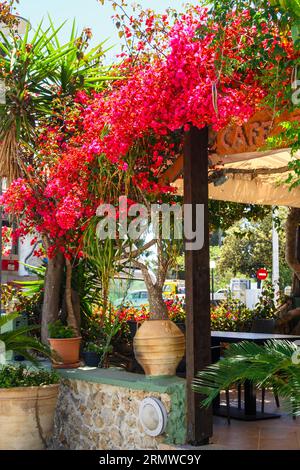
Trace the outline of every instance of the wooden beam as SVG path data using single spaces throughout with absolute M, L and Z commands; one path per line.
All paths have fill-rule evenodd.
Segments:
M 182 173 L 183 169 L 183 155 L 180 155 L 174 162 L 172 166 L 165 171 L 167 172 L 164 173 L 160 179 L 160 184 L 166 184 L 174 182 Z
M 197 204 L 204 204 L 204 226 L 200 227 L 204 230 L 204 247 L 199 250 L 185 250 L 186 311 L 187 315 L 186 326 L 187 396 L 187 434 L 188 442 L 194 444 L 206 444 L 212 434 L 212 411 L 200 408 L 201 397 L 193 392 L 191 388 L 191 383 L 197 372 L 210 363 L 211 359 L 210 314 L 210 283 L 209 260 L 208 196 L 208 128 L 200 129 L 193 127 L 186 135 L 184 147 L 184 203 L 192 205 L 194 210 Z
M 285 149 L 277 149 L 260 152 L 253 152 L 223 156 L 225 155 L 210 154 L 209 157 L 210 166 L 222 166 L 228 164 L 235 163 L 239 163 L 247 161 L 254 160 L 265 157 L 274 156 L 282 154 L 285 156 L 285 154 L 290 156 L 291 151 L 290 147 Z M 183 166 L 184 162 L 183 155 L 180 155 L 174 162 L 172 166 L 161 176 L 160 181 L 161 184 L 167 184 L 172 183 L 177 180 L 178 177 L 183 174 Z M 278 168 L 273 171 L 268 169 L 260 170 L 260 173 L 267 172 L 273 173 L 286 171 L 286 167 L 285 166 Z M 245 170 L 241 170 L 237 168 L 233 170 L 229 168 L 229 172 L 243 173 Z M 249 173 L 254 170 L 247 170 L 245 171 Z
M 298 226 L 296 230 L 296 253 L 295 255 L 296 259 L 300 264 L 300 227 Z
M 214 153 L 209 155 L 209 159 L 212 165 L 224 165 L 228 164 L 254 160 L 265 157 L 274 156 L 281 154 L 286 154 L 290 156 L 291 152 L 291 148 L 285 148 L 283 149 L 276 149 L 264 151 L 247 152 L 238 154 L 223 155 L 219 155 Z

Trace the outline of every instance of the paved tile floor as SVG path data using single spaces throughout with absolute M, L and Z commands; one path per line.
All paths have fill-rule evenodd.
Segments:
M 232 419 L 230 425 L 227 424 L 226 418 L 218 417 L 214 417 L 214 434 L 210 443 L 227 447 L 228 449 L 243 450 L 300 450 L 300 416 L 295 421 L 287 412 L 284 404 L 280 399 L 280 408 L 277 409 L 273 395 L 270 391 L 266 393 L 265 408 L 265 412 L 272 412 L 281 414 L 280 418 L 276 419 L 246 422 Z M 231 394 L 231 401 L 232 405 L 236 405 L 235 395 L 233 391 Z M 258 392 L 258 407 L 260 410 L 260 392 Z

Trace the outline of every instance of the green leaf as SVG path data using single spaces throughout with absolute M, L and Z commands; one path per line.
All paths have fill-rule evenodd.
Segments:
M 293 363 L 291 359 L 294 352 L 298 350 L 294 343 L 287 341 L 277 341 L 273 340 L 268 342 L 263 346 L 247 341 L 230 345 L 224 357 L 216 363 L 211 365 L 199 372 L 193 382 L 193 389 L 197 392 L 205 395 L 206 397 L 202 402 L 202 406 L 209 406 L 213 400 L 222 390 L 227 389 L 235 383 L 244 383 L 247 379 L 260 387 L 272 387 L 277 393 L 290 401 L 292 411 L 298 414 L 300 413 L 300 368 L 298 364 Z
M 294 24 L 291 26 L 291 30 L 292 38 L 295 44 L 299 39 L 300 31 L 299 26 L 298 24 Z
M 17 318 L 21 316 L 20 315 L 19 313 L 10 313 L 12 314 L 4 315 L 0 315 L 0 328 L 1 328 L 6 324 L 11 321 L 12 321 Z

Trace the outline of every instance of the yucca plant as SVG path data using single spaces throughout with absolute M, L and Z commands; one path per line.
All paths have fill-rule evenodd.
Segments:
M 207 366 L 204 370 L 199 372 L 193 382 L 193 390 L 205 396 L 202 402 L 202 407 L 208 407 L 222 390 L 227 389 L 233 384 L 238 382 L 242 384 L 247 380 L 259 387 L 271 388 L 289 404 L 289 411 L 296 415 L 300 415 L 300 351 L 294 343 L 284 340 L 270 340 L 262 346 L 254 343 L 246 341 L 230 345 L 222 359 L 216 363 Z
M 89 88 L 98 89 L 104 86 L 105 81 L 111 78 L 106 75 L 106 70 L 101 63 L 105 52 L 103 48 L 105 40 L 93 49 L 88 50 L 90 33 L 86 30 L 78 38 L 75 23 L 72 28 L 69 41 L 64 44 L 59 43 L 58 35 L 65 23 L 55 28 L 50 18 L 50 25 L 44 32 L 41 22 L 31 38 L 28 26 L 23 38 L 16 34 L 13 28 L 4 33 L 0 31 L 0 72 L 0 80 L 4 81 L 6 92 L 6 101 L 0 105 L 0 177 L 7 177 L 9 182 L 19 175 L 21 170 L 26 171 L 27 148 L 29 155 L 33 154 L 37 128 L 40 122 L 53 115 L 54 104 L 58 96 L 62 98 L 73 95 L 76 90 Z
M 51 356 L 51 352 L 49 348 L 41 343 L 39 340 L 34 337 L 28 334 L 40 326 L 24 326 L 12 331 L 0 332 L 0 341 L 4 342 L 6 351 L 13 351 L 18 353 L 23 356 L 37 366 L 39 363 L 35 356 L 31 353 L 34 351 L 43 355 L 50 358 Z M 0 330 L 9 322 L 14 320 L 19 317 L 19 313 L 11 313 L 13 314 L 4 315 L 0 316 Z
M 106 81 L 112 80 L 112 76 L 109 73 L 109 67 L 103 67 L 103 58 L 106 52 L 110 50 L 110 47 L 105 49 L 106 39 L 92 49 L 88 49 L 89 41 L 92 36 L 91 30 L 87 27 L 79 36 L 77 29 L 75 19 L 73 22 L 68 44 L 61 44 L 55 26 L 49 16 L 50 27 L 54 36 L 50 42 L 48 42 L 46 47 L 49 56 L 53 55 L 57 51 L 67 49 L 69 51 L 58 60 L 57 69 L 51 78 L 58 88 L 59 87 L 63 95 L 68 95 L 73 96 L 77 89 L 90 89 L 98 91 L 104 87 Z
M 98 286 L 101 290 L 101 302 L 104 312 L 109 306 L 109 292 L 110 282 L 114 280 L 114 277 L 123 272 L 125 267 L 121 262 L 122 257 L 128 248 L 130 242 L 121 240 L 116 240 L 108 238 L 104 240 L 100 240 L 97 235 L 97 225 L 99 221 L 99 217 L 93 217 L 90 222 L 84 234 L 83 242 L 84 250 L 89 263 L 90 268 L 94 275 L 98 280 Z
M 6 177 L 10 181 L 19 175 L 22 164 L 17 146 L 18 142 L 29 145 L 34 141 L 37 122 L 42 113 L 48 115 L 53 97 L 53 92 L 50 87 L 51 79 L 55 75 L 58 61 L 62 56 L 68 53 L 67 46 L 61 50 L 57 50 L 51 54 L 47 54 L 47 44 L 52 40 L 55 33 L 50 34 L 50 28 L 43 34 L 40 25 L 29 44 L 29 25 L 23 38 L 15 34 L 13 30 L 6 34 L 0 31 L 0 52 L 2 56 L 1 60 L 0 75 L 5 84 L 6 94 L 5 102 L 0 107 L 0 140 L 2 141 L 0 157 L 0 177 Z M 57 34 L 62 26 L 57 29 Z
M 100 305 L 102 300 L 101 294 L 102 290 L 101 285 L 101 281 L 98 276 L 94 266 L 89 260 L 85 259 L 81 259 L 76 266 L 73 271 L 73 282 L 75 290 L 77 291 L 80 299 L 80 306 L 81 316 L 82 320 L 89 320 L 92 315 L 93 305 Z
M 46 266 L 43 265 L 39 266 L 33 266 L 23 263 L 32 273 L 36 274 L 37 279 L 31 280 L 14 281 L 14 284 L 22 288 L 22 292 L 24 296 L 31 297 L 37 294 L 42 294 L 44 288 L 46 272 Z

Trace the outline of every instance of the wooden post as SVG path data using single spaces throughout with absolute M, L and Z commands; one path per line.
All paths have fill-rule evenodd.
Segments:
M 296 259 L 300 264 L 300 227 L 298 226 L 296 230 L 296 253 L 295 255 Z
M 200 408 L 200 395 L 193 392 L 191 388 L 191 383 L 197 372 L 202 369 L 211 362 L 210 313 L 210 283 L 209 260 L 208 196 L 208 128 L 200 129 L 193 127 L 186 135 L 184 149 L 184 204 L 192 204 L 193 212 L 197 204 L 204 204 L 204 226 L 201 227 L 204 232 L 204 247 L 199 250 L 185 250 L 186 310 L 187 317 L 186 324 L 187 400 L 187 436 L 188 442 L 194 445 L 207 444 L 212 432 L 212 411 Z M 195 227 L 195 221 L 193 221 L 193 230 Z

